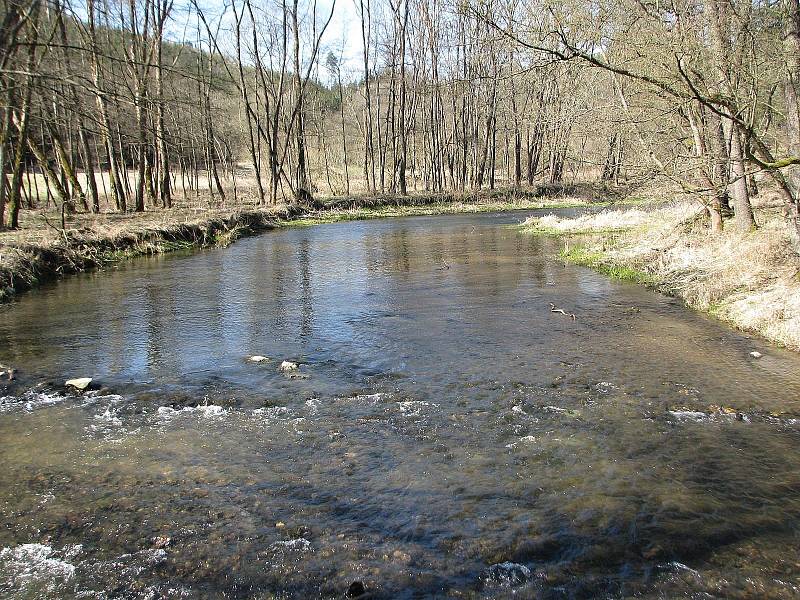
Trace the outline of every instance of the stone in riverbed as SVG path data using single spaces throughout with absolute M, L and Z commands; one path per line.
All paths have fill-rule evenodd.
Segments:
M 260 355 L 254 355 L 247 358 L 249 362 L 257 363 L 266 362 L 270 360 L 268 357 Z
M 80 391 L 83 391 L 87 389 L 93 380 L 92 378 L 88 377 L 81 378 L 76 378 L 65 381 L 65 386 L 73 388 Z
M 409 564 L 411 561 L 411 555 L 398 549 L 397 549 L 392 552 L 391 557 L 394 561 L 403 564 Z
M 171 541 L 171 538 L 167 536 L 157 536 L 152 539 L 153 548 L 158 549 L 163 549 L 170 545 Z
M 295 371 L 299 368 L 298 364 L 292 361 L 284 360 L 280 365 L 279 370 L 284 373 L 288 372 Z
M 752 351 L 751 353 L 750 351 L 750 356 L 756 359 L 760 358 L 763 356 L 760 352 L 756 351 Z
M 366 589 L 364 585 L 361 581 L 355 581 L 351 583 L 346 592 L 346 597 L 351 598 L 358 598 L 363 597 L 366 593 Z
M 482 579 L 485 585 L 505 587 L 514 587 L 523 584 L 531 578 L 531 571 L 527 566 L 520 564 L 508 561 L 492 565 L 484 572 Z

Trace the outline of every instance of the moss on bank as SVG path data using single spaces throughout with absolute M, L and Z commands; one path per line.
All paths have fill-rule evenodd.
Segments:
M 650 274 L 623 264 L 617 264 L 608 260 L 608 255 L 601 251 L 589 249 L 585 246 L 575 246 L 561 251 L 560 257 L 571 264 L 588 267 L 614 279 L 653 287 L 657 287 L 659 282 L 657 278 Z
M 544 200 L 512 199 L 503 201 L 498 199 L 482 199 L 477 201 L 461 200 L 440 200 L 430 204 L 389 205 L 346 208 L 336 207 L 309 212 L 306 216 L 290 221 L 287 225 L 299 227 L 347 221 L 398 217 L 480 213 L 519 210 L 529 210 L 571 208 L 591 206 L 605 206 L 606 203 L 589 203 L 579 199 L 555 200 Z
M 347 221 L 400 217 L 492 212 L 512 210 L 530 210 L 534 209 L 584 206 L 585 204 L 565 203 L 557 205 L 544 203 L 486 202 L 476 203 L 457 202 L 453 203 L 440 203 L 424 206 L 399 206 L 387 207 L 325 210 L 309 212 L 307 216 L 287 222 L 288 226 L 299 227 Z
M 633 227 L 610 227 L 593 229 L 591 232 L 578 230 L 573 231 L 569 230 L 560 230 L 554 227 L 538 224 L 533 225 L 526 225 L 523 229 L 524 232 L 536 235 L 553 237 L 576 236 L 584 235 L 588 233 L 609 235 L 623 233 L 633 230 Z

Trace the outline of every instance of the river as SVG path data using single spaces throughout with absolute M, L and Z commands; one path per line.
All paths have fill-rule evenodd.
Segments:
M 563 240 L 525 235 L 514 228 L 530 211 L 352 222 L 273 231 L 224 248 L 126 261 L 112 270 L 67 278 L 0 307 L 0 361 L 19 367 L 19 381 L 0 387 L 0 596 L 12 598 L 511 598 L 678 597 L 797 598 L 800 594 L 800 357 L 750 338 L 683 307 L 678 301 L 555 259 Z M 81 396 L 64 391 L 65 378 L 92 376 L 97 387 Z M 279 372 L 283 359 L 299 364 L 297 371 Z

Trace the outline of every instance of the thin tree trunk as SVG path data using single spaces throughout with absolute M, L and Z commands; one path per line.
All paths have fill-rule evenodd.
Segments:
M 731 195 L 734 209 L 734 223 L 736 228 L 741 231 L 749 231 L 755 228 L 755 222 L 749 196 L 744 158 L 739 130 L 735 125 L 731 124 L 730 139 L 730 155 L 732 180 L 731 185 L 733 191 Z
M 786 121 L 786 129 L 789 155 L 800 156 L 800 0 L 784 0 L 786 11 L 786 21 L 784 43 L 786 62 L 786 67 L 783 85 L 787 116 Z M 793 165 L 788 168 L 786 180 L 793 200 L 787 204 L 787 217 L 793 225 L 796 236 L 800 239 L 800 165 Z

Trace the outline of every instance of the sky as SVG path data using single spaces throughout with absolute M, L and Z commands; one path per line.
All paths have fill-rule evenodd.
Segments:
M 359 15 L 356 9 L 357 0 L 317 0 L 316 13 L 317 26 L 321 27 L 331 10 L 331 6 L 335 3 L 332 19 L 323 37 L 320 52 L 320 60 L 324 60 L 329 51 L 342 58 L 342 76 L 345 81 L 357 80 L 363 71 L 362 58 L 362 41 Z M 196 18 L 191 0 L 178 0 L 175 4 L 171 21 L 167 27 L 167 37 L 175 42 L 186 41 L 194 42 L 196 37 Z M 227 27 L 231 28 L 233 18 L 229 1 L 217 0 L 196 0 L 210 21 L 216 20 L 227 9 L 225 21 Z M 310 32 L 311 10 L 314 0 L 301 0 L 301 6 L 307 6 L 306 19 L 306 30 Z M 279 0 L 255 0 L 253 6 L 268 6 L 271 2 L 277 11 Z M 222 51 L 234 53 L 233 47 L 227 48 L 223 46 Z M 323 68 L 319 74 L 322 79 L 328 78 Z

